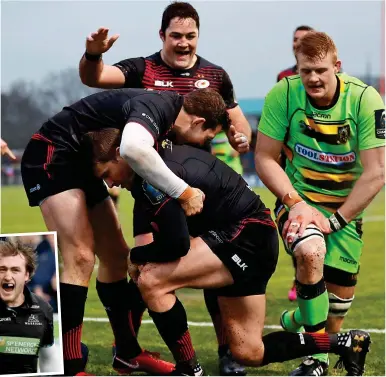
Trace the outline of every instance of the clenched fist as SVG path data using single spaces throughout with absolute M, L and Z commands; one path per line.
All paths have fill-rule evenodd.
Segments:
M 203 202 L 205 198 L 205 194 L 201 190 L 197 188 L 188 187 L 182 194 L 178 199 L 186 215 L 189 216 L 195 215 L 201 212 L 203 208 Z

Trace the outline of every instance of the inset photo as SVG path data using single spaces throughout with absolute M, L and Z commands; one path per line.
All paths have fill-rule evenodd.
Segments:
M 0 234 L 0 375 L 16 376 L 47 375 L 55 375 L 64 374 L 63 364 L 62 337 L 60 314 L 58 253 L 56 232 Z

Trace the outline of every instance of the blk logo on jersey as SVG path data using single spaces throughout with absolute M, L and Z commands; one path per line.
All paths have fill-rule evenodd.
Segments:
M 232 259 L 244 272 L 245 270 L 248 266 L 247 267 L 246 263 L 242 262 L 241 258 L 236 254 L 235 253 L 232 257 Z
M 380 110 L 375 110 L 375 137 L 381 139 L 385 139 L 385 110 L 383 109 L 378 109 Z
M 155 80 L 154 85 L 156 86 L 170 88 L 168 87 L 173 88 L 173 82 L 171 81 Z

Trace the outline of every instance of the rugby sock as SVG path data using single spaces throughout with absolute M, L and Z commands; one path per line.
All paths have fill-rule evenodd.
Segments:
M 218 354 L 220 358 L 226 354 L 229 349 L 227 342 L 226 333 L 222 321 L 220 310 L 218 303 L 218 297 L 216 293 L 212 290 L 204 290 L 204 297 L 206 306 L 209 313 L 211 317 L 215 330 L 218 343 Z
M 267 335 L 263 336 L 264 350 L 264 357 L 261 365 L 266 365 L 275 362 L 281 362 L 313 354 L 319 352 L 329 352 L 329 351 L 337 353 L 349 336 L 348 333 L 331 334 L 325 333 L 294 333 L 283 331 L 279 332 L 274 332 Z
M 81 286 L 64 283 L 60 283 L 61 309 L 61 315 L 63 339 L 64 376 L 72 376 L 80 372 L 84 371 L 85 366 L 82 358 L 81 345 L 82 326 L 84 314 L 85 304 L 87 297 L 88 288 Z
M 328 314 L 329 303 L 328 294 L 323 277 L 317 284 L 311 285 L 306 285 L 302 284 L 298 281 L 296 281 L 299 308 L 295 310 L 294 317 L 296 322 L 300 321 L 304 326 L 304 330 L 307 332 L 312 332 L 325 333 L 325 326 Z M 312 356 L 327 364 L 328 364 L 328 354 L 318 354 Z
M 324 331 L 327 318 L 329 305 L 328 294 L 326 290 L 324 279 L 322 278 L 318 283 L 309 285 L 303 284 L 296 280 L 297 299 L 299 307 L 292 311 L 287 312 L 282 319 L 287 331 L 297 332 L 302 331 L 301 327 L 303 324 L 306 332 L 320 332 Z
M 128 299 L 131 307 L 130 312 L 130 319 L 131 329 L 133 334 L 138 337 L 139 328 L 140 328 L 144 311 L 146 310 L 146 305 L 143 300 L 141 295 L 139 289 L 132 279 L 128 284 Z
M 299 309 L 300 313 L 295 310 L 294 317 L 296 322 L 303 324 L 306 332 L 324 332 L 326 322 L 328 314 L 329 304 L 328 295 L 323 277 L 318 283 L 309 285 L 303 284 L 296 280 Z
M 172 308 L 165 312 L 156 312 L 148 310 L 149 314 L 153 320 L 161 336 L 171 352 L 177 364 L 186 364 L 192 368 L 197 363 L 195 353 L 191 340 L 190 333 L 188 329 L 187 318 L 185 310 L 181 302 L 180 302 L 176 296 L 176 301 Z
M 133 300 L 130 296 L 129 283 L 128 285 L 127 278 L 119 281 L 111 283 L 103 283 L 97 280 L 96 284 L 96 288 L 100 299 L 105 308 L 107 314 L 115 337 L 116 351 L 116 356 L 122 359 L 127 360 L 137 356 L 143 351 L 139 345 L 136 337 L 131 327 L 130 318 L 130 313 L 131 303 Z

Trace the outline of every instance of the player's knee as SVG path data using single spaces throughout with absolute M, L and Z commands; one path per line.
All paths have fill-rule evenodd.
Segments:
M 145 302 L 147 302 L 159 296 L 165 288 L 165 280 L 158 272 L 159 266 L 155 266 L 150 264 L 145 266 L 142 270 L 139 276 L 137 284 L 143 298 Z
M 83 247 L 78 247 L 71 257 L 72 262 L 71 265 L 78 270 L 82 271 L 85 273 L 91 273 L 94 267 L 95 263 L 95 256 L 93 250 L 89 248 Z
M 248 366 L 257 366 L 261 365 L 263 359 L 264 353 L 264 346 L 262 341 L 257 342 L 253 342 L 253 344 L 250 342 L 243 342 L 241 345 L 239 342 L 235 345 L 230 344 L 230 348 L 232 355 L 236 361 L 243 365 Z
M 313 267 L 317 265 L 323 265 L 324 259 L 326 252 L 326 245 L 323 237 L 317 236 L 313 237 L 310 237 L 303 240 L 296 245 L 295 244 L 294 256 L 296 259 L 297 266 L 304 266 Z

